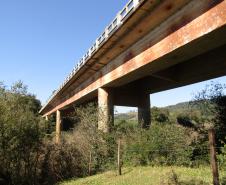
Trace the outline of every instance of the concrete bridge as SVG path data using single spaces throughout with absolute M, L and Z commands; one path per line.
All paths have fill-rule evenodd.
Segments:
M 84 104 L 91 101 L 98 101 L 99 110 L 103 113 L 103 119 L 99 120 L 98 127 L 105 132 L 109 131 L 113 123 L 108 120 L 114 116 L 114 105 L 123 106 L 133 106 L 138 107 L 138 121 L 145 128 L 149 127 L 150 121 L 150 94 L 173 88 L 182 86 L 209 79 L 226 75 L 226 0 L 131 0 L 117 15 L 115 19 L 108 25 L 104 31 L 76 66 L 60 87 L 43 107 L 39 112 L 48 119 L 49 115 L 56 113 L 57 119 L 56 129 L 57 139 L 59 139 L 61 124 L 61 114 L 71 109 L 71 107 Z

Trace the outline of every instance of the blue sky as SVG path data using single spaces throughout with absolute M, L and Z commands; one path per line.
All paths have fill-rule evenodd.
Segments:
M 119 1 L 113 0 L 41 0 L 0 0 L 0 80 L 9 85 L 17 80 L 21 80 L 29 86 L 29 91 L 33 92 L 43 102 L 47 99 L 54 89 L 56 89 L 73 67 L 81 56 L 83 56 L 93 42 L 121 9 L 126 4 L 127 0 L 121 0 Z M 202 88 L 207 83 L 200 83 L 195 85 L 152 95 L 152 105 L 161 106 L 172 104 L 191 99 L 191 93 Z M 217 80 L 226 83 L 226 77 Z M 130 109 L 119 108 L 118 111 L 126 111 Z

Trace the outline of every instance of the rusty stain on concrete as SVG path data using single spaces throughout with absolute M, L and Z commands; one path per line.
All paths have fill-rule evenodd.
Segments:
M 51 105 L 45 115 L 48 115 L 76 101 L 101 87 L 119 79 L 125 75 L 129 74 L 148 64 L 149 65 L 165 55 L 203 36 L 223 26 L 225 26 L 226 22 L 226 17 L 225 13 L 226 5 L 225 1 L 216 5 L 208 10 L 201 10 L 204 11 L 199 17 L 190 19 L 190 15 L 189 17 L 186 12 L 181 12 L 181 19 L 180 23 L 177 22 L 170 25 L 165 26 L 164 24 L 157 28 L 160 31 L 164 31 L 169 30 L 173 33 L 171 33 L 161 40 L 155 43 L 153 37 L 158 36 L 158 32 L 152 31 L 147 36 L 142 39 L 143 45 L 138 42 L 132 46 L 128 51 L 123 53 L 111 62 L 104 67 L 97 73 L 87 80 L 78 87 L 73 96 L 65 101 L 55 100 L 52 104 L 54 108 L 53 109 Z M 150 46 L 140 53 L 134 56 L 134 55 L 131 51 L 136 50 L 137 46 L 145 47 Z M 200 7 L 208 7 L 209 3 L 206 2 L 212 2 L 207 0 L 198 3 Z M 186 9 L 188 12 L 193 10 Z M 122 45 L 118 46 L 122 48 Z M 110 63 L 116 63 L 113 65 Z M 155 33 L 153 36 L 152 32 Z M 117 63 L 117 67 L 115 67 Z

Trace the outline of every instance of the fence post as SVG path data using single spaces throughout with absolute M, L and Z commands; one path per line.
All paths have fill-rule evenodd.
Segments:
M 122 175 L 121 164 L 121 139 L 119 139 L 118 142 L 118 175 L 122 176 L 120 175 Z
M 215 133 L 214 129 L 210 129 L 208 133 L 209 135 L 209 139 L 210 155 L 210 160 L 212 169 L 213 179 L 213 185 L 220 185 L 219 180 L 218 166 L 217 163 L 216 151 L 215 146 Z
M 92 151 L 90 151 L 89 162 L 89 176 L 93 175 L 92 174 Z

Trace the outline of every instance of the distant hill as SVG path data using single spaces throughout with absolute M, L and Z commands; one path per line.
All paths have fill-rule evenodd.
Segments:
M 137 120 L 137 112 L 133 111 L 135 112 L 121 113 L 115 114 L 115 120 L 120 120 L 118 121 L 123 120 L 133 121 Z
M 196 109 L 198 108 L 192 107 L 191 106 L 189 102 L 182 102 L 177 104 L 164 107 L 157 107 L 160 109 L 167 109 L 170 113 L 171 114 L 178 114 L 188 110 L 192 108 Z M 115 114 L 115 119 L 118 120 L 137 120 L 137 112 L 133 111 L 135 112 L 121 113 Z
M 182 102 L 174 105 L 170 105 L 165 107 L 162 107 L 171 111 L 186 110 L 190 108 L 191 106 L 189 102 Z

